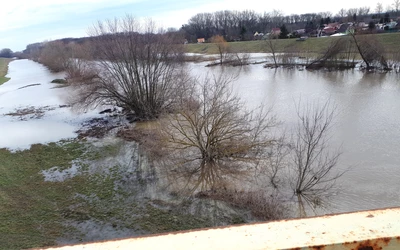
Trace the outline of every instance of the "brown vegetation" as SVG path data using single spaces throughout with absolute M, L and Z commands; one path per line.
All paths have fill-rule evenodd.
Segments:
M 217 47 L 219 56 L 220 64 L 221 66 L 223 63 L 223 61 L 227 59 L 228 52 L 229 50 L 229 46 L 224 37 L 219 35 L 214 35 L 216 36 L 211 37 L 210 41 L 216 45 Z
M 255 168 L 266 155 L 266 149 L 274 144 L 274 140 L 267 131 L 276 124 L 275 118 L 270 113 L 262 110 L 258 113 L 245 110 L 242 102 L 232 91 L 229 86 L 230 79 L 223 76 L 215 77 L 208 77 L 198 84 L 198 92 L 194 87 L 192 96 L 194 100 L 193 105 L 182 105 L 181 109 L 174 113 L 163 127 L 163 133 L 168 143 L 167 148 L 170 152 L 167 166 L 175 181 L 186 183 L 185 188 L 190 194 L 199 191 L 215 190 L 221 188 L 231 180 L 251 173 L 251 169 Z
M 264 191 L 246 191 L 228 190 L 219 190 L 217 191 L 213 191 L 201 192 L 197 194 L 197 197 L 214 199 L 215 200 L 223 201 L 232 206 L 241 209 L 247 210 L 251 212 L 252 216 L 260 220 L 268 221 L 269 220 L 274 220 L 283 219 L 288 217 L 287 208 L 283 204 L 277 197 L 273 195 L 269 195 Z
M 300 217 L 305 216 L 304 201 L 311 205 L 311 207 L 320 205 L 321 200 L 331 192 L 336 180 L 344 173 L 342 172 L 337 172 L 336 168 L 340 154 L 339 152 L 333 152 L 328 150 L 329 138 L 329 134 L 335 114 L 336 108 L 331 106 L 329 101 L 321 105 L 316 104 L 312 105 L 308 104 L 304 107 L 300 107 L 300 102 L 297 108 L 297 113 L 299 122 L 292 140 L 291 147 L 292 155 L 291 153 L 292 162 L 290 169 L 290 182 L 293 190 L 298 199 L 300 208 Z
M 375 67 L 381 67 L 388 70 L 388 65 L 384 56 L 385 53 L 383 45 L 377 40 L 376 36 L 371 36 L 359 35 L 351 34 L 355 45 L 362 59 L 366 66 L 367 70 L 371 69 Z
M 107 102 L 123 108 L 127 111 L 135 114 L 138 118 L 146 120 L 156 118 L 163 112 L 172 109 L 175 104 L 175 96 L 187 79 L 182 69 L 182 46 L 178 45 L 176 41 L 177 37 L 166 34 L 156 34 L 155 25 L 150 21 L 143 25 L 130 15 L 124 18 L 105 21 L 93 26 L 90 33 L 94 37 L 90 47 L 96 51 L 96 61 L 87 62 L 79 65 L 75 64 L 78 73 L 71 73 L 72 77 L 78 76 L 76 81 L 73 81 L 73 86 L 77 89 L 76 96 L 72 101 L 73 105 L 86 108 Z

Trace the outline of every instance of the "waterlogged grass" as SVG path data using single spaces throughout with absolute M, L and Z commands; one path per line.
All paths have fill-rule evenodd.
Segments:
M 8 66 L 9 62 L 13 59 L 5 58 L 0 58 L 0 85 L 1 85 L 9 80 L 10 78 L 4 76 L 7 74 L 8 70 Z
M 340 37 L 322 37 L 318 38 L 309 38 L 304 41 L 296 41 L 296 39 L 281 39 L 273 40 L 277 52 L 281 52 L 290 51 L 310 53 L 319 53 L 325 50 L 332 40 L 342 38 Z M 232 52 L 251 53 L 258 53 L 267 52 L 266 41 L 260 40 L 255 41 L 231 42 L 230 41 L 229 46 Z M 395 33 L 390 33 L 367 35 L 364 36 L 376 36 L 379 41 L 381 41 L 385 49 L 389 53 L 400 51 L 400 46 L 398 41 L 400 41 L 400 32 Z M 213 54 L 218 54 L 217 48 L 214 44 L 208 43 L 202 44 L 186 44 L 186 52 L 190 53 Z
M 56 165 L 66 167 L 75 159 L 82 155 L 83 151 L 82 145 L 76 142 L 69 142 L 58 146 L 54 143 L 47 145 L 33 145 L 30 150 L 19 151 L 14 153 L 4 149 L 0 149 L 0 249 L 16 249 L 54 245 L 57 238 L 60 237 L 65 229 L 62 224 L 63 217 L 60 211 L 68 204 L 73 187 L 59 183 L 45 182 L 41 172 Z
M 109 161 L 120 153 L 120 143 L 97 147 L 84 141 L 72 140 L 44 145 L 34 145 L 28 150 L 12 152 L 6 149 L 0 149 L 0 249 L 18 249 L 53 246 L 61 239 L 65 242 L 77 242 L 87 240 L 84 232 L 75 226 L 82 222 L 92 223 L 96 228 L 96 225 L 111 225 L 116 230 L 123 229 L 125 233 L 129 231 L 131 235 L 166 232 L 170 231 L 206 227 L 211 225 L 207 219 L 183 213 L 173 209 L 168 205 L 155 204 L 151 199 L 141 197 L 141 185 L 137 185 L 134 178 L 128 178 L 136 175 L 136 173 L 125 173 L 124 166 Z M 55 182 L 45 181 L 42 171 L 49 170 L 56 166 L 59 171 L 71 169 L 72 163 L 80 166 L 78 174 L 62 181 Z M 99 170 L 90 164 L 106 158 L 109 166 L 98 166 Z

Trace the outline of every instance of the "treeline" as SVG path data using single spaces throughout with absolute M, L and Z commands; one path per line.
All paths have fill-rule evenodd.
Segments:
M 183 44 L 183 37 L 178 32 L 159 32 L 150 33 L 144 33 L 135 32 L 129 33 L 115 33 L 111 35 L 107 34 L 92 34 L 88 37 L 78 38 L 67 38 L 39 43 L 29 44 L 25 50 L 17 56 L 22 59 L 27 58 L 40 63 L 44 65 L 54 72 L 66 71 L 68 77 L 75 77 L 76 73 L 76 61 L 73 59 L 94 60 L 100 60 L 104 59 L 104 54 L 108 51 L 113 51 L 111 47 L 106 48 L 102 44 L 109 44 L 109 40 L 115 40 L 115 37 L 125 42 L 128 37 L 135 37 L 137 42 L 143 43 L 144 40 L 151 40 L 164 41 L 168 40 L 174 44 Z M 176 51 L 176 53 L 182 53 L 183 51 Z M 179 46 L 174 46 L 178 48 Z
M 0 50 L 0 57 L 5 58 L 12 58 L 14 57 L 14 53 L 11 49 L 7 48 L 4 48 Z
M 284 15 L 281 11 L 275 10 L 271 12 L 257 13 L 251 10 L 239 11 L 233 11 L 227 10 L 210 13 L 199 13 L 189 19 L 188 23 L 183 25 L 180 30 L 189 42 L 197 42 L 198 37 L 208 39 L 215 35 L 222 35 L 228 41 L 250 40 L 254 39 L 255 32 L 262 33 L 269 33 L 274 28 L 278 28 L 285 25 L 290 32 L 301 29 L 305 29 L 305 33 L 310 33 L 317 29 L 320 25 L 327 24 L 333 22 L 364 22 L 368 23 L 372 21 L 376 23 L 388 21 L 392 18 L 396 19 L 399 12 L 397 9 L 383 13 L 381 7 L 372 14 L 369 7 L 359 7 L 361 8 L 342 9 L 336 14 L 329 12 Z

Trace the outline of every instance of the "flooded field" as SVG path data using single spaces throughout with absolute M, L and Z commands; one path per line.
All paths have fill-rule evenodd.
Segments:
M 28 60 L 18 60 L 10 63 L 8 76 L 11 80 L 0 86 L 0 148 L 7 148 L 13 151 L 31 148 L 32 144 L 57 142 L 49 146 L 35 146 L 32 150 L 63 152 L 59 161 L 57 154 L 36 159 L 27 152 L 19 151 L 35 163 L 46 168 L 32 169 L 28 161 L 26 181 L 36 177 L 43 185 L 71 194 L 68 206 L 63 207 L 62 214 L 67 220 L 62 222 L 64 226 L 76 230 L 68 237 L 57 237 L 57 243 L 70 243 L 137 235 L 149 232 L 158 232 L 179 229 L 189 219 L 194 227 L 211 226 L 210 222 L 201 218 L 179 218 L 174 214 L 156 209 L 168 207 L 173 212 L 172 204 L 165 204 L 165 200 L 173 201 L 170 196 L 153 187 L 142 185 L 145 178 L 152 179 L 140 168 L 145 157 L 140 154 L 136 144 L 115 137 L 114 123 L 109 129 L 110 134 L 103 138 L 87 138 L 81 146 L 67 140 L 76 138 L 83 124 L 94 118 L 99 119 L 107 116 L 99 114 L 102 109 L 85 112 L 74 112 L 67 104 L 71 91 L 69 87 L 51 82 L 55 78 L 63 78 L 64 74 L 53 74 L 39 64 Z M 395 73 L 365 73 L 357 70 L 339 71 L 308 71 L 300 69 L 265 69 L 261 63 L 242 67 L 204 67 L 208 62 L 188 63 L 192 74 L 198 76 L 224 73 L 236 77 L 232 84 L 235 90 L 243 99 L 249 109 L 262 105 L 270 107 L 282 123 L 281 130 L 291 131 L 297 122 L 296 102 L 321 103 L 328 100 L 336 104 L 338 111 L 331 135 L 332 148 L 340 148 L 342 152 L 337 171 L 348 170 L 338 181 L 340 192 L 329 198 L 329 205 L 320 213 L 333 213 L 399 206 L 400 196 L 399 189 L 400 167 L 400 75 Z M 251 58 L 255 61 L 263 61 L 265 55 L 259 53 Z M 77 161 L 73 160 L 75 151 L 85 157 Z M 114 122 L 117 127 L 126 122 L 118 118 Z M 168 226 L 158 223 L 165 218 Z M 125 213 L 139 215 L 126 217 Z M 3 150 L 4 154 L 8 157 L 9 153 Z M 139 199 L 142 205 L 136 205 Z
M 290 69 L 265 69 L 260 65 L 252 65 L 243 68 L 227 67 L 222 70 L 228 75 L 238 74 L 237 80 L 233 83 L 238 94 L 246 100 L 248 106 L 252 108 L 260 105 L 273 106 L 273 111 L 283 123 L 285 128 L 289 132 L 297 122 L 296 105 L 300 100 L 304 103 L 322 103 L 329 99 L 333 103 L 337 105 L 337 115 L 331 135 L 332 147 L 336 148 L 340 147 L 342 152 L 338 168 L 342 170 L 350 168 L 348 172 L 338 180 L 341 186 L 340 194 L 331 198 L 326 211 L 335 213 L 395 206 L 400 206 L 400 194 L 399 190 L 400 166 L 400 75 L 396 73 L 367 73 L 356 70 L 336 71 L 313 71 Z M 204 64 L 193 64 L 192 69 L 194 74 L 205 74 Z M 212 73 L 219 73 L 222 69 L 216 67 L 205 69 Z

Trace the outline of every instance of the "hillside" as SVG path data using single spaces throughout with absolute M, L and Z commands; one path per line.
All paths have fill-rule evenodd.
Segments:
M 290 51 L 316 53 L 323 51 L 329 44 L 333 39 L 339 39 L 342 37 L 321 37 L 317 38 L 313 37 L 308 39 L 304 41 L 296 41 L 296 39 L 280 39 L 272 41 L 277 44 L 276 45 L 277 52 L 281 52 L 285 51 L 285 48 L 290 48 Z M 260 40 L 255 41 L 230 42 L 229 44 L 231 51 L 235 52 L 248 53 L 254 53 L 267 52 L 265 46 L 266 41 Z M 367 36 L 376 36 L 380 42 L 382 42 L 384 46 L 387 53 L 395 53 L 400 51 L 400 31 L 395 33 L 374 34 L 364 35 Z M 214 44 L 208 43 L 202 44 L 186 44 L 186 52 L 190 53 L 213 54 L 217 54 L 217 48 Z

